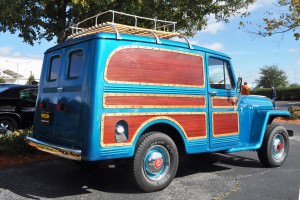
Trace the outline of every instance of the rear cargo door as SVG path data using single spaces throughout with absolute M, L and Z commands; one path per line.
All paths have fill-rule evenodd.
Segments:
M 65 48 L 49 53 L 46 60 L 49 64 L 48 70 L 42 71 L 43 75 L 47 74 L 41 85 L 42 92 L 40 96 L 40 105 L 39 112 L 36 113 L 40 119 L 40 123 L 36 126 L 39 127 L 37 131 L 41 132 L 42 138 L 44 135 L 45 140 L 52 143 L 64 146 L 77 147 L 81 147 L 80 140 L 81 136 L 80 127 L 80 117 L 82 106 L 82 91 L 84 79 L 84 70 L 87 61 L 85 53 L 89 43 L 84 43 Z
M 80 117 L 82 106 L 82 86 L 84 78 L 83 73 L 85 58 L 84 54 L 87 44 L 85 45 L 81 45 L 77 47 L 72 46 L 65 49 L 64 56 L 64 64 L 61 79 L 56 89 L 57 95 L 57 99 L 55 115 L 56 121 L 55 119 L 56 125 L 55 132 L 60 135 L 61 139 L 65 140 L 65 143 L 69 143 L 73 146 L 80 146 L 79 142 L 80 140 Z

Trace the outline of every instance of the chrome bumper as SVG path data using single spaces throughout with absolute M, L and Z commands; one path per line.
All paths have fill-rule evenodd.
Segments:
M 70 149 L 63 147 L 55 145 L 54 145 L 44 142 L 37 140 L 31 137 L 26 136 L 26 140 L 28 144 L 42 151 L 46 152 L 62 157 L 74 160 L 81 160 L 81 155 L 82 151 L 80 150 L 74 149 Z

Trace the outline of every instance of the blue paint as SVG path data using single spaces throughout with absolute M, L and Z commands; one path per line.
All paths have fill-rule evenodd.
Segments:
M 236 89 L 237 83 L 231 64 L 230 57 L 225 54 L 193 45 L 193 49 L 189 49 L 187 44 L 179 42 L 161 39 L 162 44 L 156 44 L 155 38 L 122 34 L 122 40 L 117 40 L 115 34 L 109 33 L 98 33 L 67 41 L 50 49 L 45 52 L 37 104 L 43 102 L 47 104 L 47 109 L 41 109 L 37 106 L 35 118 L 33 137 L 38 140 L 72 149 L 82 149 L 82 160 L 103 160 L 133 157 L 138 140 L 145 130 L 155 124 L 166 124 L 173 127 L 177 132 L 172 134 L 179 134 L 184 144 L 186 152 L 190 154 L 225 150 L 231 152 L 246 150 L 254 150 L 260 148 L 266 127 L 272 117 L 282 116 L 288 117 L 290 112 L 273 110 L 272 102 L 265 97 L 257 96 L 240 96 Z M 109 83 L 104 80 L 104 68 L 108 58 L 115 49 L 126 46 L 135 46 L 164 49 L 202 55 L 204 59 L 205 86 L 201 88 L 171 86 L 160 86 L 131 84 Z M 188 140 L 183 131 L 176 123 L 167 119 L 158 119 L 145 124 L 137 134 L 131 146 L 117 146 L 101 147 L 101 115 L 107 113 L 157 113 L 171 112 L 189 112 L 193 113 L 202 112 L 207 113 L 207 138 Z M 106 93 L 160 94 L 179 95 L 196 95 L 205 97 L 207 106 L 203 108 L 103 108 L 103 96 Z M 211 88 L 209 84 L 209 78 L 208 62 L 209 58 L 218 58 L 229 64 L 232 77 L 232 88 L 227 90 Z M 212 116 L 213 112 L 238 112 L 240 133 L 221 137 L 214 137 L 212 131 Z M 83 50 L 83 65 L 80 76 L 74 79 L 68 79 L 68 60 L 70 53 L 77 50 Z M 237 108 L 213 108 L 210 93 L 212 93 L 217 97 L 238 98 Z M 47 80 L 52 56 L 60 56 L 61 60 L 57 81 L 52 81 Z M 51 124 L 40 124 L 40 116 L 44 110 L 54 115 Z M 56 112 L 56 103 L 67 105 L 66 111 Z M 60 92 L 57 88 L 63 88 Z

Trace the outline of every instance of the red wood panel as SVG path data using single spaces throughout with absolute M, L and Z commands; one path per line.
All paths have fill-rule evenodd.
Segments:
M 110 107 L 164 107 L 205 107 L 205 98 L 203 97 L 190 97 L 186 96 L 182 97 L 162 96 L 144 96 L 130 95 L 126 95 L 122 96 L 118 95 L 116 96 L 108 96 L 104 97 L 105 106 Z
M 236 113 L 213 113 L 213 134 L 214 136 L 231 135 L 238 134 L 239 132 L 239 127 L 238 114 Z
M 233 107 L 235 104 L 237 100 L 236 98 L 223 98 L 213 97 L 212 100 L 213 107 Z
M 132 140 L 136 133 L 143 123 L 152 118 L 158 117 L 169 118 L 177 123 L 182 127 L 186 134 L 187 138 L 196 137 L 206 137 L 206 114 L 189 115 L 191 114 L 176 114 L 172 115 L 147 115 L 125 116 L 104 116 L 104 125 L 102 135 L 103 141 L 101 142 L 105 145 L 110 144 L 117 144 L 115 140 L 115 124 L 120 120 L 125 120 L 128 124 L 128 141 L 124 142 L 133 142 Z
M 206 126 L 206 115 L 204 114 L 200 115 L 179 115 L 169 116 L 174 119 L 182 126 L 185 131 L 188 138 L 195 137 L 206 137 L 206 131 L 207 133 Z
M 120 120 L 125 120 L 128 124 L 128 141 L 125 142 L 130 142 L 132 139 L 135 133 L 141 124 L 145 121 L 149 119 L 154 116 L 106 116 L 104 117 L 104 121 L 103 138 L 103 143 L 106 144 L 112 144 L 116 143 L 115 138 L 115 127 L 116 123 Z
M 169 85 L 196 86 L 200 87 L 204 85 L 203 70 L 203 60 L 201 56 L 192 55 L 178 52 L 164 51 L 156 49 L 136 48 L 124 48 L 114 52 L 109 61 L 106 71 L 106 79 L 109 81 L 130 82 L 137 83 L 145 83 L 150 84 Z

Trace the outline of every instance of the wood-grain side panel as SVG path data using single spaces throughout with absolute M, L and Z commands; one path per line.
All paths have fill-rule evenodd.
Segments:
M 188 139 L 197 138 L 203 138 L 207 137 L 206 120 L 206 115 L 204 114 L 200 115 L 177 115 L 169 116 L 174 119 L 182 126 L 185 131 L 186 135 Z
M 206 113 L 200 113 L 202 114 L 196 113 L 198 114 L 170 114 L 162 115 L 158 114 L 148 115 L 150 114 L 142 115 L 130 115 L 126 114 L 122 115 L 121 114 L 117 115 L 105 115 L 102 117 L 101 132 L 101 146 L 118 146 L 131 145 L 134 139 L 139 131 L 143 127 L 152 121 L 161 119 L 168 120 L 176 124 L 182 131 L 187 139 L 194 139 L 205 138 L 207 137 L 206 118 Z M 115 124 L 120 120 L 125 120 L 128 124 L 128 140 L 122 143 L 117 143 L 115 140 Z
M 104 118 L 103 136 L 102 134 L 103 140 L 103 144 L 112 144 L 116 143 L 115 136 L 115 126 L 118 121 L 123 120 L 127 122 L 128 126 L 128 140 L 124 142 L 126 143 L 131 142 L 134 135 L 137 130 L 141 124 L 149 119 L 155 116 L 105 116 Z
M 130 94 L 106 94 L 105 96 L 104 94 L 104 99 L 103 103 L 105 108 L 151 108 L 167 107 L 174 108 L 178 107 L 193 108 L 202 108 L 206 106 L 206 104 L 205 97 L 197 96 L 182 96 L 160 95 L 152 95 Z
M 236 112 L 228 112 L 230 113 L 225 112 L 223 113 L 213 113 L 212 119 L 213 117 L 213 137 L 226 136 L 239 134 L 239 124 L 238 113 Z
M 232 108 L 236 106 L 237 102 L 237 98 L 225 97 L 212 97 L 212 104 L 213 108 L 229 108 L 233 107 Z
M 136 47 L 126 47 L 124 48 L 118 49 L 112 53 L 107 62 L 105 73 L 105 77 L 106 81 L 110 82 L 133 83 L 142 84 L 165 85 L 190 86 L 191 87 L 204 87 L 204 81 L 203 58 L 199 55 L 167 50 Z

